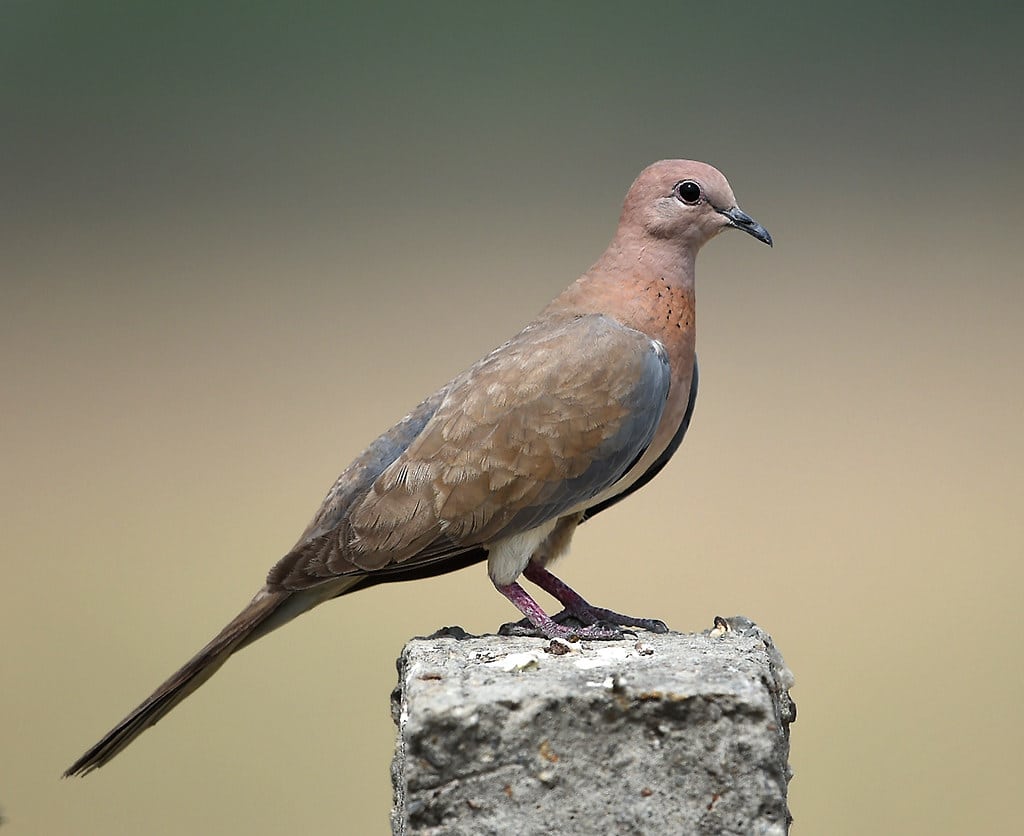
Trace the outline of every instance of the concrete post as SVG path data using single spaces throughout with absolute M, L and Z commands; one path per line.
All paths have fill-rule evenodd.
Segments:
M 407 644 L 399 660 L 399 682 L 391 700 L 399 736 L 392 768 L 395 793 L 392 824 L 395 834 L 672 834 L 787 834 L 790 817 L 787 805 L 789 726 L 795 719 L 795 706 L 787 693 L 794 680 L 768 634 L 744 617 L 716 620 L 716 627 L 701 634 L 639 634 L 619 642 L 571 642 L 495 636 L 470 637 L 457 627 Z

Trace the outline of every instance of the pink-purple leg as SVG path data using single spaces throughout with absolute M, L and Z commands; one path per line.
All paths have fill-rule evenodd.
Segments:
M 613 640 L 622 638 L 622 631 L 615 627 L 594 622 L 577 627 L 570 626 L 558 623 L 546 614 L 543 610 L 517 582 L 506 585 L 495 584 L 497 590 L 510 600 L 524 615 L 531 626 L 520 624 L 504 625 L 501 632 L 506 635 L 541 635 L 547 638 L 574 638 L 594 640 Z
M 593 606 L 566 584 L 540 565 L 530 561 L 523 573 L 526 578 L 556 598 L 565 608 L 565 612 L 554 617 L 555 622 L 567 614 L 586 624 L 592 625 L 600 623 L 612 624 L 622 627 L 638 627 L 656 633 L 668 633 L 668 628 L 663 621 L 656 619 L 631 617 L 603 608 Z

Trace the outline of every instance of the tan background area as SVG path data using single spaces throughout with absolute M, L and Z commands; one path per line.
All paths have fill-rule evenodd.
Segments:
M 333 4 L 284 10 L 286 4 L 103 4 L 9 2 L 0 12 L 2 502 L 0 613 L 0 805 L 10 834 L 385 833 L 390 798 L 388 697 L 403 640 L 450 623 L 483 632 L 516 615 L 478 567 L 445 578 L 367 591 L 321 608 L 238 655 L 204 688 L 109 766 L 84 780 L 59 781 L 60 771 L 234 615 L 297 536 L 340 469 L 372 438 L 445 380 L 510 335 L 603 250 L 629 182 L 644 164 L 667 155 L 705 159 L 726 171 L 743 207 L 776 236 L 774 251 L 736 232 L 713 241 L 698 263 L 701 398 L 682 452 L 647 490 L 581 529 L 562 574 L 595 602 L 697 631 L 719 614 L 747 613 L 772 632 L 797 676 L 791 795 L 795 834 L 998 832 L 1016 814 L 1021 775 L 1022 451 L 1024 324 L 1020 19 L 973 4 L 961 17 L 916 4 L 741 6 L 516 4 L 499 13 L 474 4 L 350 12 Z

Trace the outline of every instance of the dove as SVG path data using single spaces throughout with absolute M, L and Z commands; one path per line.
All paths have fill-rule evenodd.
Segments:
M 485 561 L 491 582 L 525 617 L 518 627 L 544 636 L 600 640 L 621 639 L 624 629 L 668 630 L 661 620 L 625 615 L 592 605 L 549 571 L 548 566 L 567 551 L 577 526 L 648 484 L 675 453 L 689 425 L 697 392 L 698 374 L 695 350 L 695 260 L 701 247 L 724 230 L 738 229 L 771 246 L 770 233 L 739 207 L 725 176 L 708 164 L 686 160 L 662 160 L 644 169 L 627 192 L 614 238 L 598 260 L 521 331 L 443 386 L 370 444 L 340 475 L 296 545 L 275 564 L 252 601 L 184 666 L 68 768 L 64 775 L 85 774 L 102 766 L 211 677 L 232 654 L 317 605 L 373 584 L 417 580 Z M 566 609 L 549 617 L 519 582 L 522 577 L 548 592 Z

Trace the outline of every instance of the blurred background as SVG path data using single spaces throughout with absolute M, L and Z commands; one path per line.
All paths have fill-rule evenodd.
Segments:
M 707 160 L 727 173 L 742 206 L 776 237 L 773 251 L 740 234 L 722 235 L 701 256 L 698 279 L 701 392 L 691 431 L 674 462 L 647 490 L 581 529 L 560 574 L 597 603 L 664 618 L 677 630 L 706 629 L 716 614 L 748 614 L 772 633 L 796 675 L 791 795 L 795 834 L 994 832 L 1016 817 L 1021 771 L 1021 625 L 1024 306 L 1022 16 L 1011 4 L 688 4 L 496 4 L 72 3 L 7 0 L 0 9 L 0 208 L 3 579 L 0 589 L 0 807 L 10 834 L 386 833 L 394 660 L 406 639 L 452 623 L 482 633 L 517 615 L 477 567 L 444 578 L 369 590 L 318 609 L 235 657 L 211 682 L 106 768 L 84 780 L 58 780 L 63 769 L 237 613 L 302 530 L 337 474 L 370 440 L 440 384 L 513 333 L 598 256 L 611 236 L 626 187 L 647 162 L 675 155 Z

